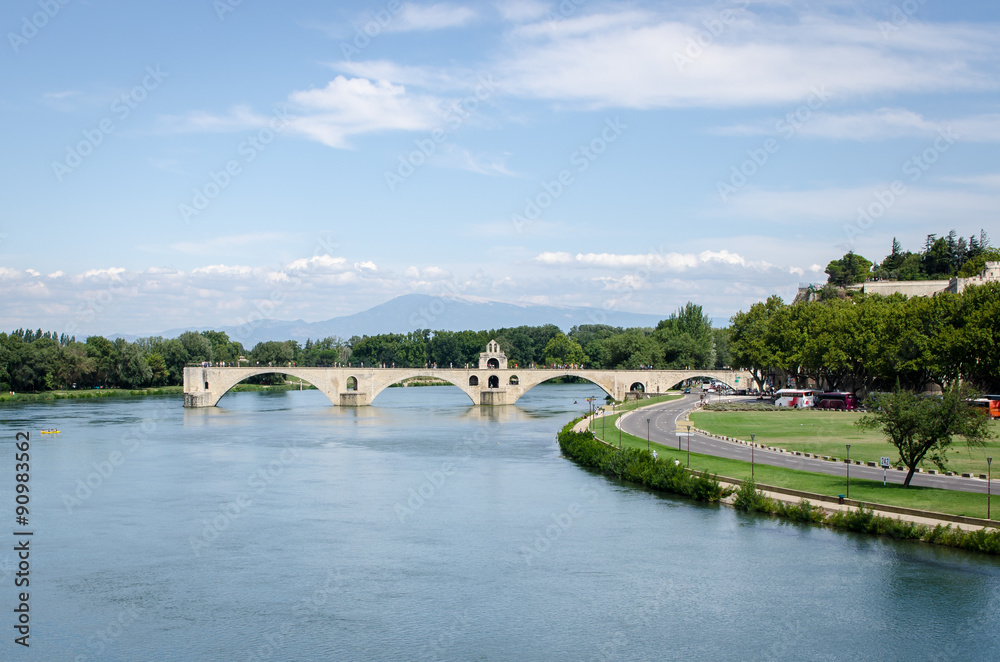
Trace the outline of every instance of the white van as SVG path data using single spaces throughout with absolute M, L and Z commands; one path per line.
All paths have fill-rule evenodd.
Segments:
M 801 408 L 814 407 L 818 400 L 816 391 L 809 389 L 781 389 L 775 392 L 775 406 Z

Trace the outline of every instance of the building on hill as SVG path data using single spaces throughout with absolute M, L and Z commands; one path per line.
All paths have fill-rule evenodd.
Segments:
M 966 287 L 973 285 L 980 285 L 990 282 L 1000 282 L 1000 261 L 985 262 L 984 270 L 978 275 L 968 278 L 953 278 L 946 280 L 920 280 L 908 281 L 874 280 L 849 286 L 845 289 L 886 296 L 898 293 L 909 297 L 918 296 L 933 296 L 943 292 L 962 293 Z M 795 298 L 794 302 L 817 300 L 819 291 L 824 286 L 809 285 L 805 286 L 801 285 Z

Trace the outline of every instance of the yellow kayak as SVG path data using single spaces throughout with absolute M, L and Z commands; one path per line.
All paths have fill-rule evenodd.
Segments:
M 58 434 L 61 432 L 58 430 L 54 429 L 44 430 L 44 429 L 40 431 L 43 434 Z

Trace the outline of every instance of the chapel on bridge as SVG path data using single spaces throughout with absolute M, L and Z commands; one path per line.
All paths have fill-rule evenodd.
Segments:
M 507 369 L 507 358 L 504 352 L 500 348 L 499 344 L 496 340 L 492 340 L 488 343 L 486 352 L 480 353 L 479 366 L 480 369 Z

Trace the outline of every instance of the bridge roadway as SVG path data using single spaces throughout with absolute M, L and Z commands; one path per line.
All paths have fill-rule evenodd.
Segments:
M 451 383 L 468 395 L 474 404 L 489 406 L 513 404 L 526 392 L 539 384 L 554 378 L 568 376 L 578 377 L 596 384 L 616 400 L 624 400 L 628 394 L 639 391 L 651 394 L 667 392 L 686 380 L 699 377 L 711 378 L 736 388 L 747 388 L 751 381 L 750 372 L 737 370 L 602 370 L 547 368 L 406 368 L 314 367 L 273 367 L 269 366 L 237 367 L 202 366 L 184 368 L 184 407 L 214 407 L 232 387 L 250 377 L 263 374 L 286 374 L 309 383 L 321 391 L 337 406 L 368 406 L 380 392 L 391 385 L 413 377 L 432 377 Z
M 644 439 L 647 433 L 647 418 L 649 419 L 650 441 L 676 449 L 678 441 L 676 433 L 677 423 L 688 411 L 692 410 L 698 401 L 698 396 L 692 395 L 684 398 L 636 410 L 620 417 L 621 429 L 628 433 Z M 802 457 L 755 447 L 752 460 L 756 463 L 845 477 L 846 487 L 846 463 Z M 696 453 L 751 462 L 751 450 L 749 446 L 694 433 L 690 439 L 690 450 Z M 987 482 L 981 479 L 916 473 L 911 481 L 911 485 L 987 494 Z M 884 471 L 879 467 L 852 464 L 850 470 L 851 478 L 882 481 Z M 906 473 L 891 468 L 886 475 L 887 481 L 902 484 Z M 687 439 L 681 442 L 682 450 L 687 450 Z

